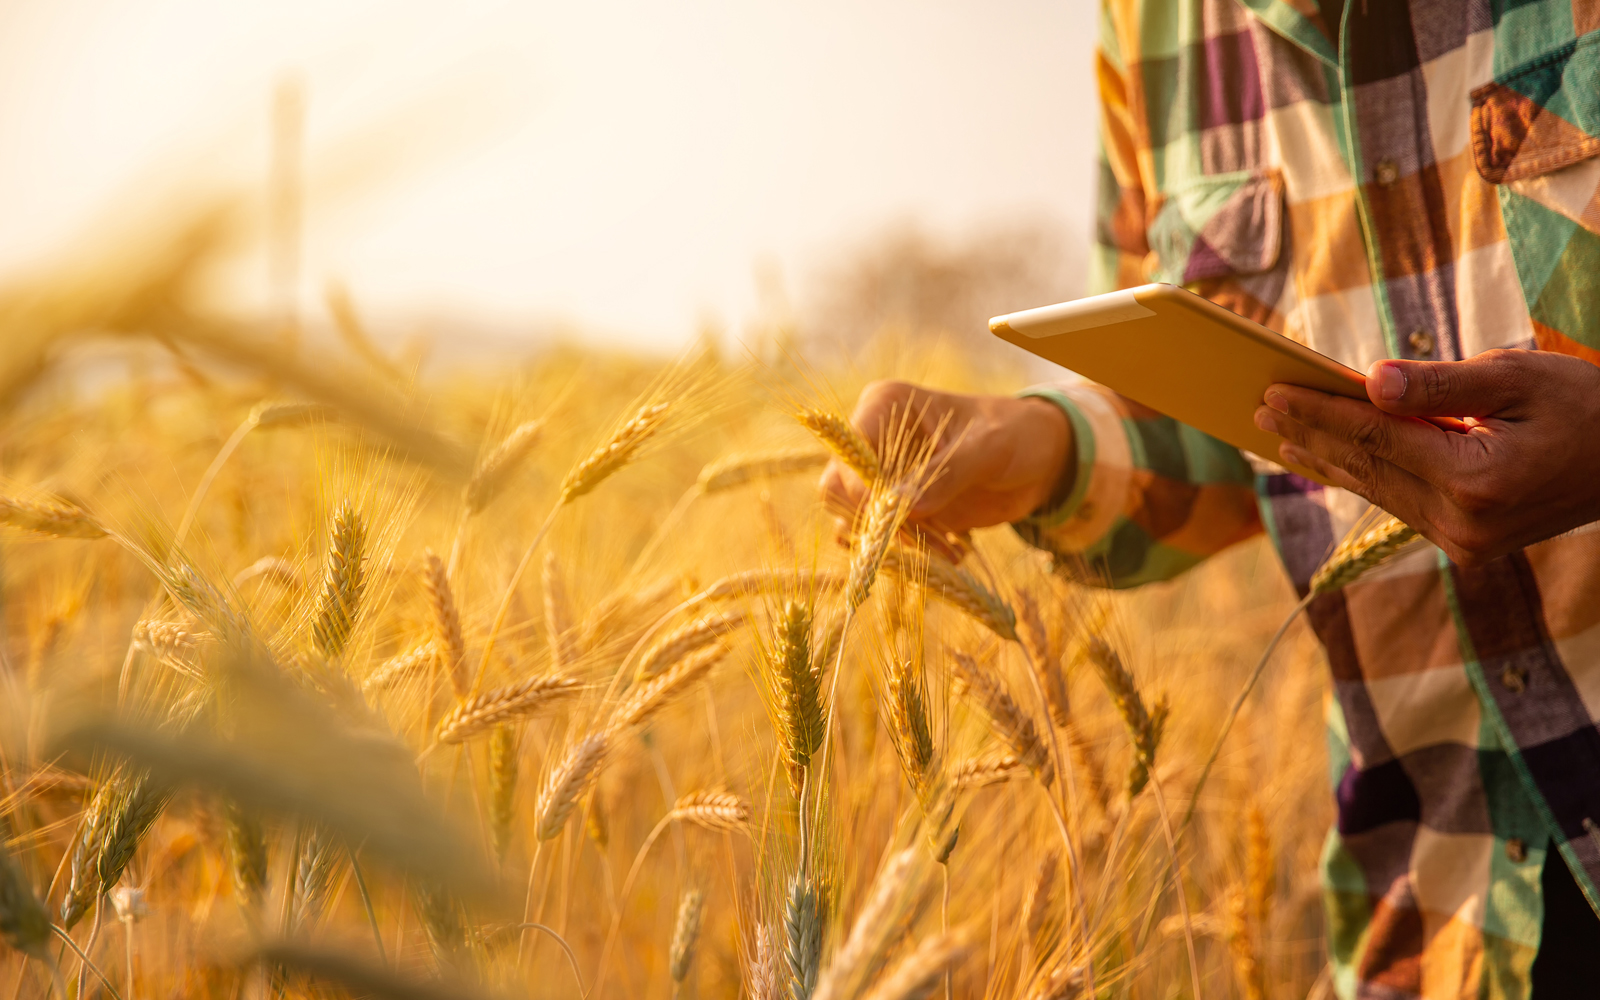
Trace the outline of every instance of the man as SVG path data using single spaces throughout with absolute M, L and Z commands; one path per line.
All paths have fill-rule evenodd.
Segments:
M 1600 729 L 1600 441 L 1600 0 L 1344 0 L 1185 0 L 1106 0 L 1099 60 L 1103 159 L 1094 292 L 1161 280 L 1186 286 L 1368 374 L 1370 405 L 1283 385 L 1269 389 L 1255 420 L 1286 439 L 1280 456 L 1248 456 L 1091 384 L 1037 387 L 1016 399 L 959 396 L 883 382 L 864 391 L 854 420 L 875 435 L 891 406 L 932 401 L 925 431 L 946 411 L 966 434 L 945 438 L 947 470 L 913 511 L 924 526 L 956 532 L 1006 521 L 1088 579 L 1123 587 L 1166 578 L 1265 528 L 1299 589 L 1370 500 L 1427 536 L 1376 574 L 1309 607 L 1334 675 L 1330 727 L 1338 811 L 1323 857 L 1331 956 L 1341 997 L 1600 997 Z M 860 502 L 861 484 L 835 466 L 823 483 L 841 502 Z M 1426 414 L 1477 418 L 1459 435 L 1411 418 Z M 1269 460 L 1280 458 L 1319 470 L 1337 490 L 1292 475 Z

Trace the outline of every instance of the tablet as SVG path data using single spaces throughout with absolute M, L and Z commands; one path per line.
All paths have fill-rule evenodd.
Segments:
M 1294 384 L 1354 399 L 1367 400 L 1364 375 L 1185 289 L 1167 284 L 1151 284 L 991 318 L 990 330 L 1000 338 L 1241 449 L 1278 463 L 1282 437 L 1257 429 L 1252 418 L 1269 384 Z M 1308 470 L 1292 466 L 1294 472 L 1322 481 Z

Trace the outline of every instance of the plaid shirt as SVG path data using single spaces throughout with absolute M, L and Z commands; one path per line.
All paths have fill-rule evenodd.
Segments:
M 1362 371 L 1379 357 L 1458 360 L 1498 346 L 1556 350 L 1599 362 L 1600 217 L 1600 0 L 1346 0 L 1346 9 L 1313 0 L 1105 0 L 1098 70 L 1104 111 L 1096 291 L 1162 280 L 1183 285 Z M 1309 616 L 1331 662 L 1330 749 L 1338 817 L 1322 857 L 1331 955 L 1340 997 L 1524 998 L 1542 930 L 1541 867 L 1559 850 L 1592 903 L 1600 893 L 1600 533 L 1593 524 L 1477 569 L 1461 569 L 1421 542 L 1355 585 L 1312 603 Z M 1169 577 L 1264 527 L 1302 594 L 1314 570 L 1367 504 L 1357 496 L 1314 484 L 1092 385 L 1031 389 L 1062 404 L 1078 435 L 1076 488 L 1060 507 L 1016 526 L 1029 541 L 1064 556 L 1089 578 L 1124 587 Z

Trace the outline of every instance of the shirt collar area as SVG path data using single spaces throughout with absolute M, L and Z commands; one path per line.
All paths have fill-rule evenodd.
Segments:
M 1330 67 L 1338 69 L 1339 61 L 1336 44 L 1319 26 L 1315 18 L 1317 7 L 1315 0 L 1237 0 L 1269 28 L 1306 51 Z M 1330 25 L 1334 30 L 1338 31 L 1338 25 Z

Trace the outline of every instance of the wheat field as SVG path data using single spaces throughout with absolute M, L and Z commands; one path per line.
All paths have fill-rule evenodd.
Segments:
M 1177 581 L 1120 594 L 1072 584 L 1004 527 L 978 532 L 959 566 L 930 553 L 902 528 L 908 500 L 936 469 L 912 442 L 855 437 L 843 417 L 866 378 L 892 375 L 965 391 L 1014 391 L 1015 373 L 982 373 L 951 348 L 886 344 L 839 370 L 707 351 L 663 361 L 561 347 L 495 372 L 429 375 L 371 343 L 348 299 L 331 300 L 343 341 L 322 345 L 209 313 L 190 291 L 211 232 L 200 226 L 139 262 L 13 292 L 0 305 L 0 573 L 4 854 L 0 856 L 0 989 L 15 997 L 384 997 L 1115 998 L 1327 996 L 1316 861 L 1331 812 L 1321 725 L 1327 671 L 1303 623 L 1292 626 L 1199 783 L 1235 699 L 1295 599 L 1264 539 L 1237 547 Z M 875 481 L 871 501 L 843 530 L 815 492 L 822 464 L 836 454 Z M 145 359 L 109 377 L 83 376 L 106 352 Z

